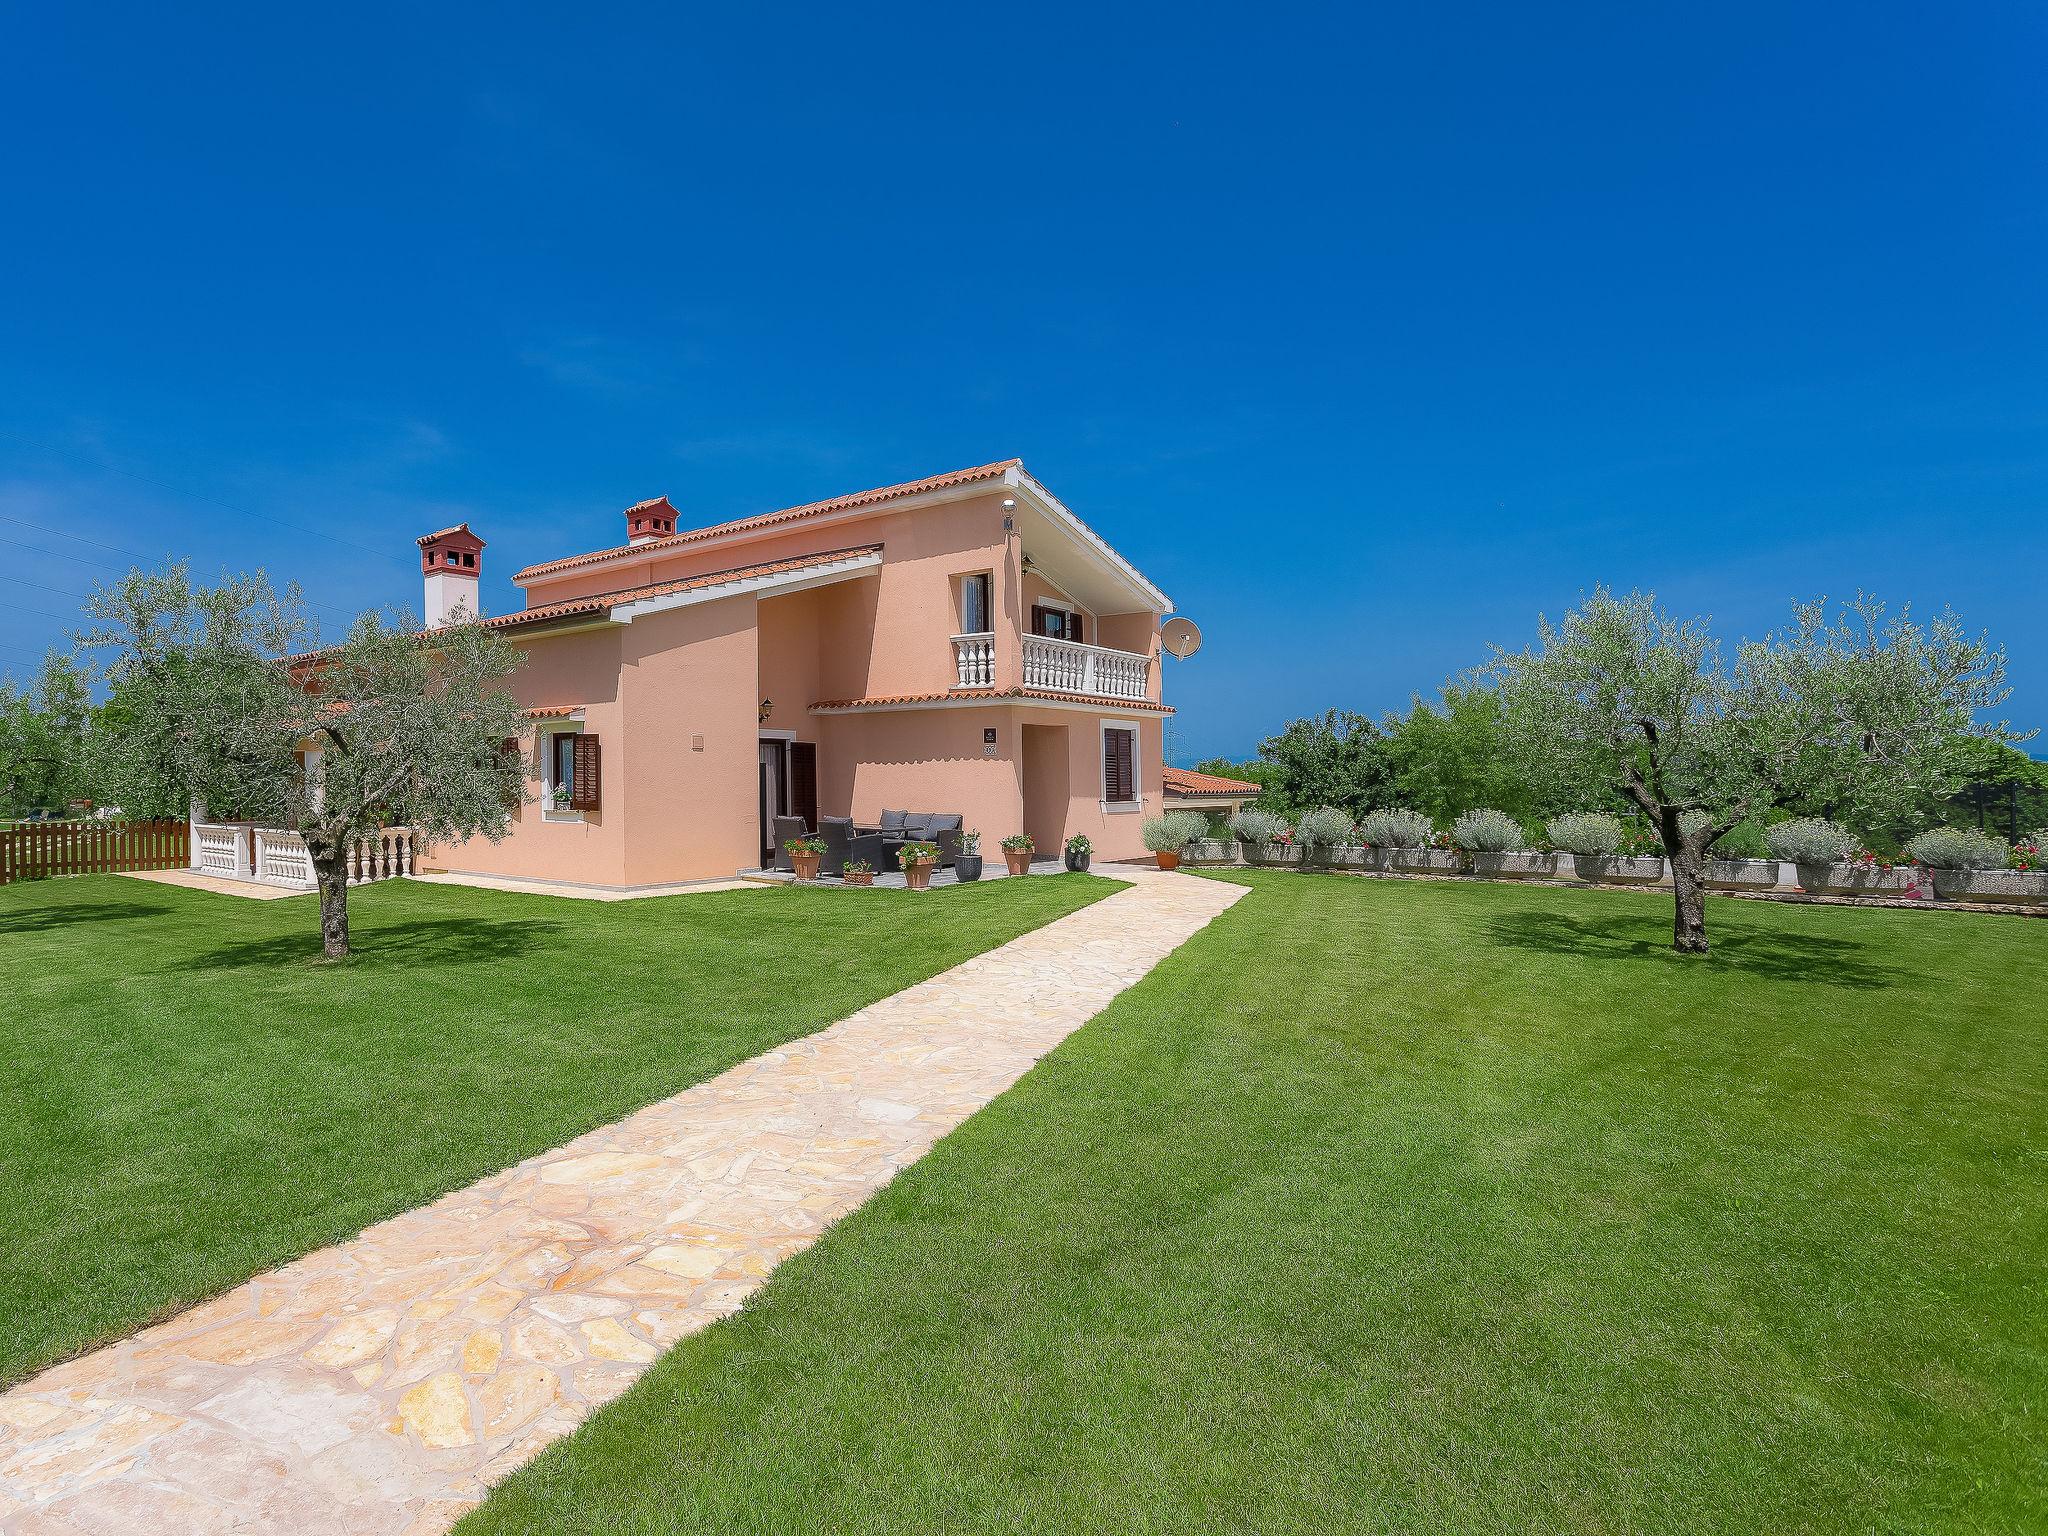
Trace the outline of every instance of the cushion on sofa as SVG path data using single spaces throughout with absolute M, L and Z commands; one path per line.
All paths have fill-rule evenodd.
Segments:
M 963 819 L 960 814 L 934 814 L 926 818 L 924 825 L 924 836 L 929 839 L 942 832 L 960 831 Z
M 901 810 L 884 809 L 881 813 L 878 825 L 883 831 L 895 831 L 904 827 L 907 813 Z

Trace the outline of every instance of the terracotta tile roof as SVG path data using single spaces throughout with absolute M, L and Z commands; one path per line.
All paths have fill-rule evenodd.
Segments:
M 682 579 L 613 590 L 484 619 L 483 627 L 503 630 L 520 628 L 568 617 L 605 614 L 615 606 L 704 587 L 788 573 L 857 556 L 879 554 L 881 545 L 864 545 L 710 572 Z M 329 647 L 285 658 L 288 665 L 317 660 L 338 647 Z M 431 636 L 435 630 L 422 630 L 421 637 Z
M 1127 710 L 1165 714 L 1175 713 L 1171 707 L 1145 700 L 1113 699 L 1091 695 L 1032 688 L 992 688 L 962 688 L 933 693 L 888 695 L 815 702 L 809 707 L 814 710 L 859 710 L 963 700 L 996 702 L 1042 700 L 1083 703 L 1100 706 L 1106 710 Z
M 863 555 L 880 553 L 880 545 L 864 545 L 733 568 L 660 583 L 624 588 L 541 606 L 484 620 L 485 627 L 508 629 L 579 615 L 606 612 L 616 606 L 694 589 L 788 573 Z
M 684 531 L 660 538 L 530 565 L 513 575 L 514 583 L 602 562 L 625 554 L 657 553 L 716 536 L 778 525 L 824 513 L 845 510 L 986 479 L 998 479 L 1012 468 L 1021 467 L 1021 459 L 1012 458 L 1001 462 L 953 471 L 919 480 L 882 487 L 703 528 Z M 659 497 L 636 504 L 635 510 L 666 499 Z
M 1256 783 L 1169 766 L 1164 767 L 1163 789 L 1168 794 L 1237 795 L 1253 796 L 1261 792 L 1262 787 Z
M 419 537 L 416 541 L 419 545 L 424 545 L 429 542 L 456 533 L 471 533 L 468 523 L 464 522 L 447 528 L 440 529 Z
M 551 706 L 536 706 L 521 711 L 525 718 L 534 720 L 564 718 L 579 713 L 583 707 L 578 705 L 555 705 Z

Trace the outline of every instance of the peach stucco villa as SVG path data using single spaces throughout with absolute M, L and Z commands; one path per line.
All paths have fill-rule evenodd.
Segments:
M 625 544 L 528 566 L 515 575 L 526 608 L 487 620 L 527 655 L 509 684 L 533 724 L 522 746 L 533 801 L 516 812 L 508 837 L 429 850 L 423 867 L 626 888 L 729 876 L 770 860 L 776 814 L 875 821 L 885 809 L 958 814 L 988 842 L 1021 830 L 1054 854 L 1070 834 L 1087 833 L 1102 859 L 1140 855 L 1139 820 L 1161 807 L 1162 771 L 1161 622 L 1170 601 L 1013 459 L 704 528 L 686 529 L 665 497 L 627 508 Z M 465 524 L 420 539 L 429 625 L 476 601 L 483 543 Z

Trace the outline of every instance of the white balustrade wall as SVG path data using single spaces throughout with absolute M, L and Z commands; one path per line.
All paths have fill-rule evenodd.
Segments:
M 1146 655 L 1044 636 L 1028 635 L 1023 638 L 1024 683 L 1025 687 L 1119 699 L 1142 700 L 1147 697 L 1150 660 Z
M 956 663 L 957 687 L 989 687 L 994 683 L 994 635 L 989 633 L 954 635 L 953 641 Z
M 286 829 L 198 823 L 194 828 L 200 870 L 208 874 L 304 889 L 313 889 L 318 882 L 309 851 L 301 834 Z M 408 828 L 389 828 L 359 836 L 347 850 L 348 883 L 357 885 L 411 875 L 415 853 L 414 834 Z

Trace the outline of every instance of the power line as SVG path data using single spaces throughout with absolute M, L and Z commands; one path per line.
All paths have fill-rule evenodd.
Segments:
M 0 538 L 0 542 L 33 551 L 53 558 L 94 565 L 104 569 L 119 571 L 126 569 L 117 564 L 47 549 L 17 540 Z M 353 617 L 357 612 L 344 606 L 316 601 L 302 596 L 301 600 L 310 606 Z M 129 555 L 132 559 L 146 561 L 149 557 L 98 541 L 82 539 L 78 541 L 115 552 Z M 0 518 L 62 537 L 77 537 L 1 513 Z
M 290 521 L 126 470 L 102 459 L 97 467 L 188 499 L 203 502 L 246 517 L 271 523 L 311 537 L 323 538 L 402 565 L 409 563 L 406 558 L 335 535 L 325 530 L 299 525 Z M 0 434 L 62 456 L 81 457 L 75 448 L 61 447 L 11 429 L 0 428 Z

